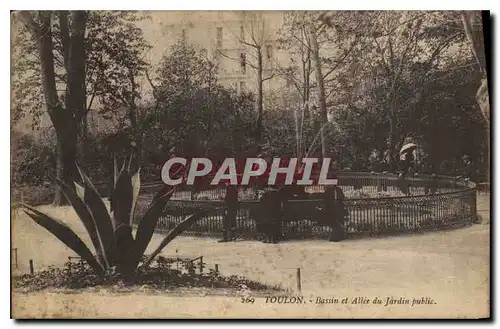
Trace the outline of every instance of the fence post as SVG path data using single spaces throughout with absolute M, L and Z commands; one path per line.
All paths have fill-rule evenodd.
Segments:
M 31 258 L 29 261 L 30 274 L 33 275 L 34 275 L 34 268 L 33 261 Z
M 200 259 L 200 274 L 203 274 L 203 266 L 204 268 L 203 263 L 203 256 L 201 256 Z
M 297 280 L 297 291 L 300 292 L 301 292 L 301 269 L 299 268 L 297 268 L 296 276 Z
M 225 190 L 226 192 L 224 200 L 224 204 L 227 210 L 224 212 L 223 229 L 223 241 L 231 241 L 235 240 L 237 210 L 238 200 L 238 187 L 231 185 L 227 185 Z
M 219 265 L 217 264 L 215 264 L 215 273 L 217 273 L 218 275 L 219 271 Z

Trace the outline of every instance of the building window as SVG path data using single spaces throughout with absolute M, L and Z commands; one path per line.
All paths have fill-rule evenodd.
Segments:
M 272 45 L 266 45 L 266 53 L 267 59 L 271 59 L 272 57 Z
M 245 53 L 241 53 L 240 56 L 240 65 L 242 73 L 246 73 L 246 55 Z
M 240 81 L 239 85 L 240 84 L 239 88 L 240 86 L 240 93 L 246 92 L 245 91 L 245 83 L 244 81 Z
M 218 48 L 222 48 L 222 27 L 217 27 L 217 46 Z
M 240 38 L 241 40 L 245 40 L 244 33 L 244 26 L 242 25 L 240 25 Z

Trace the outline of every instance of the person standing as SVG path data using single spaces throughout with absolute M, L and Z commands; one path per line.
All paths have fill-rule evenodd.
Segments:
M 276 243 L 279 241 L 281 234 L 281 225 L 283 213 L 283 191 L 272 188 L 267 188 L 261 195 L 258 206 L 257 221 L 259 233 L 263 234 L 263 243 Z
M 327 218 L 325 220 L 330 223 L 330 230 L 329 241 L 336 242 L 341 241 L 345 239 L 344 225 L 345 217 L 347 213 L 344 202 L 345 196 L 341 188 L 336 185 L 328 186 L 325 191 L 324 196 L 325 207 L 324 214 Z
M 228 183 L 226 186 L 226 193 L 225 197 L 224 202 L 226 209 L 224 216 L 223 225 L 223 239 L 218 242 L 227 242 L 236 240 L 235 232 L 236 230 L 236 219 L 238 207 L 238 190 L 237 186 Z
M 409 194 L 409 183 L 407 179 L 406 179 L 409 174 L 413 169 L 415 160 L 414 152 L 417 146 L 416 144 L 412 143 L 407 143 L 401 148 L 400 153 L 400 162 L 399 160 L 400 173 L 398 178 L 401 191 L 405 194 Z
M 382 157 L 379 164 L 379 172 L 385 175 L 389 172 L 390 168 L 390 166 L 386 158 L 387 157 Z M 385 193 L 388 190 L 387 177 L 383 177 L 381 180 L 382 189 Z
M 387 174 L 389 170 L 389 163 L 388 163 L 383 155 L 384 154 L 380 155 L 377 154 L 377 156 L 371 159 L 371 173 L 374 174 L 378 173 L 383 174 Z M 387 181 L 386 177 L 378 177 L 377 180 L 377 191 L 380 192 L 384 191 L 385 193 L 387 190 Z
M 474 164 L 470 156 L 465 154 L 462 158 L 463 164 L 463 166 L 461 174 L 458 178 L 462 178 L 466 180 L 467 181 L 475 181 L 476 179 L 476 169 Z

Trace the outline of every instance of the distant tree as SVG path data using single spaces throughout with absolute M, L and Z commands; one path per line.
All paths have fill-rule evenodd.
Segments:
M 381 155 L 388 149 L 391 160 L 395 160 L 401 143 L 409 136 L 421 142 L 422 146 L 436 164 L 447 160 L 459 158 L 462 151 L 481 157 L 485 141 L 479 136 L 482 132 L 478 110 L 471 100 L 475 97 L 470 86 L 478 82 L 479 75 L 472 73 L 477 66 L 470 55 L 463 30 L 460 12 L 365 12 L 356 14 L 363 18 L 364 24 L 359 26 L 360 38 L 356 54 L 338 72 L 334 85 L 327 83 L 327 89 L 334 90 L 335 96 L 326 104 L 337 108 L 332 112 L 333 120 L 338 124 L 340 132 L 334 135 L 332 144 L 337 144 L 348 150 L 342 154 L 342 161 L 353 162 L 358 158 L 365 162 L 373 148 Z M 342 24 L 335 24 L 336 13 L 328 12 L 319 17 L 332 29 L 342 28 Z M 367 140 L 362 136 L 371 136 Z
M 489 136 L 487 136 L 483 118 L 475 98 L 478 83 L 481 79 L 481 74 L 475 69 L 473 60 L 462 59 L 463 65 L 452 68 L 438 70 L 432 74 L 423 91 L 428 96 L 423 98 L 413 117 L 406 116 L 400 119 L 404 124 L 411 128 L 415 136 L 420 137 L 429 156 L 429 161 L 433 163 L 438 164 L 448 159 L 454 159 L 459 160 L 464 153 L 473 157 L 482 170 L 487 169 L 483 160 L 487 160 L 487 144 Z M 413 89 L 411 85 L 408 89 Z
M 398 148 L 404 139 L 406 133 L 412 132 L 402 124 L 401 116 L 414 112 L 425 96 L 423 89 L 428 82 L 432 72 L 442 65 L 446 65 L 446 61 L 457 54 L 450 55 L 451 49 L 455 48 L 456 53 L 460 54 L 460 46 L 463 42 L 463 37 L 457 29 L 459 22 L 457 12 L 370 12 L 364 14 L 365 22 L 362 42 L 370 47 L 365 46 L 356 63 L 358 79 L 361 73 L 361 80 L 358 85 L 368 91 L 371 95 L 368 99 L 364 98 L 365 104 L 370 104 L 386 116 L 387 124 L 387 148 L 390 160 L 395 160 Z
M 458 18 L 455 12 L 441 13 L 403 13 L 380 17 L 385 20 L 378 33 L 373 34 L 376 56 L 382 65 L 380 72 L 385 79 L 384 87 L 385 99 L 384 105 L 387 110 L 389 124 L 388 149 L 390 158 L 393 159 L 404 138 L 404 134 L 410 131 L 403 126 L 398 130 L 398 121 L 403 110 L 411 111 L 419 105 L 425 96 L 423 90 L 429 81 L 429 78 L 438 67 L 445 65 L 448 58 L 460 54 L 460 44 L 464 42 L 462 35 L 457 32 Z M 458 48 L 456 54 L 452 55 L 447 51 L 455 46 Z M 408 80 L 412 80 L 411 87 L 404 91 L 404 87 Z M 384 31 L 391 32 L 388 36 L 384 36 Z M 373 17 L 378 21 L 378 17 Z
M 331 15 L 330 21 L 336 21 L 330 25 L 335 28 L 329 28 L 325 22 L 317 18 L 321 16 L 321 12 L 295 12 L 286 14 L 285 22 L 280 34 L 280 44 L 283 49 L 288 49 L 292 55 L 291 66 L 285 69 L 287 74 L 291 81 L 300 91 L 304 109 L 311 112 L 317 107 L 316 129 L 320 137 L 321 150 L 324 157 L 329 150 L 328 140 L 332 133 L 328 118 L 332 111 L 332 105 L 336 103 L 330 100 L 338 101 L 338 93 L 337 82 L 341 77 L 354 59 L 356 54 L 361 51 L 360 34 L 363 24 L 362 13 L 336 13 Z M 295 65 L 298 61 L 296 57 L 300 57 L 300 66 Z
M 26 185 L 32 186 L 37 185 L 42 185 L 48 181 L 47 173 L 55 167 L 55 156 L 54 152 L 55 136 L 42 134 L 36 138 L 30 134 L 13 131 L 11 135 L 11 180 L 13 186 Z
M 312 140 L 307 143 L 308 136 L 304 134 L 304 130 L 319 130 L 315 123 L 319 121 L 314 116 L 310 108 L 310 103 L 313 79 L 312 75 L 315 69 L 312 67 L 311 50 L 307 36 L 307 30 L 304 24 L 297 24 L 297 13 L 291 12 L 284 15 L 284 23 L 278 34 L 278 41 L 279 49 L 290 53 L 290 61 L 287 63 L 280 63 L 277 67 L 285 81 L 286 85 L 289 90 L 284 98 L 286 104 L 285 108 L 292 107 L 297 108 L 294 112 L 295 121 L 296 157 L 300 157 L 306 154 L 308 145 Z M 293 95 L 297 95 L 300 101 L 293 105 L 290 101 L 294 99 Z
M 278 74 L 273 68 L 273 45 L 268 28 L 268 23 L 263 12 L 244 12 L 242 22 L 239 33 L 233 33 L 232 36 L 245 48 L 245 52 L 238 57 L 234 57 L 227 53 L 224 48 L 217 49 L 217 53 L 222 56 L 232 59 L 245 66 L 247 65 L 255 71 L 256 75 L 257 95 L 256 94 L 257 117 L 254 135 L 257 144 L 262 143 L 263 127 L 264 105 L 264 98 L 263 87 L 265 82 L 274 78 Z
M 156 132 L 165 139 L 163 144 L 174 146 L 180 151 L 192 153 L 201 153 L 204 147 L 211 137 L 213 126 L 213 116 L 216 109 L 210 96 L 216 91 L 217 83 L 217 66 L 205 56 L 201 56 L 185 39 L 180 39 L 163 58 L 158 68 L 155 81 L 150 80 L 153 87 L 156 106 L 152 114 L 148 116 L 148 125 L 155 125 Z
M 204 54 L 200 54 L 184 39 L 180 39 L 165 55 L 159 66 L 153 79 L 148 75 L 151 84 L 153 88 L 154 101 L 143 123 L 143 130 L 147 136 L 148 154 L 152 157 L 151 161 L 159 165 L 169 156 L 169 151 L 174 147 L 176 153 L 188 156 L 195 155 L 240 154 L 247 148 L 248 140 L 251 135 L 251 129 L 254 118 L 253 111 L 253 95 L 245 93 L 237 94 L 235 90 L 222 87 L 217 80 L 218 66 Z
M 122 123 L 121 128 L 130 128 L 133 140 L 137 144 L 136 148 L 139 155 L 142 147 L 142 139 L 138 122 L 139 110 L 138 106 L 141 96 L 138 80 L 144 75 L 149 65 L 144 59 L 146 53 L 151 47 L 145 39 L 142 29 L 138 28 L 135 23 L 141 20 L 147 19 L 147 15 L 130 12 L 113 11 L 107 12 L 91 11 L 89 16 L 88 33 L 86 37 L 87 65 L 86 83 L 88 99 L 87 106 L 87 111 L 99 109 L 98 115 L 107 118 L 115 118 Z

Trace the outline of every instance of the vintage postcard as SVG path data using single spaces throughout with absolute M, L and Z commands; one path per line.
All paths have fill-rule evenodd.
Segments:
M 12 319 L 125 319 L 235 319 L 368 319 L 482 319 L 490 317 L 490 190 L 489 11 L 66 11 L 13 11 L 11 17 L 11 227 Z

